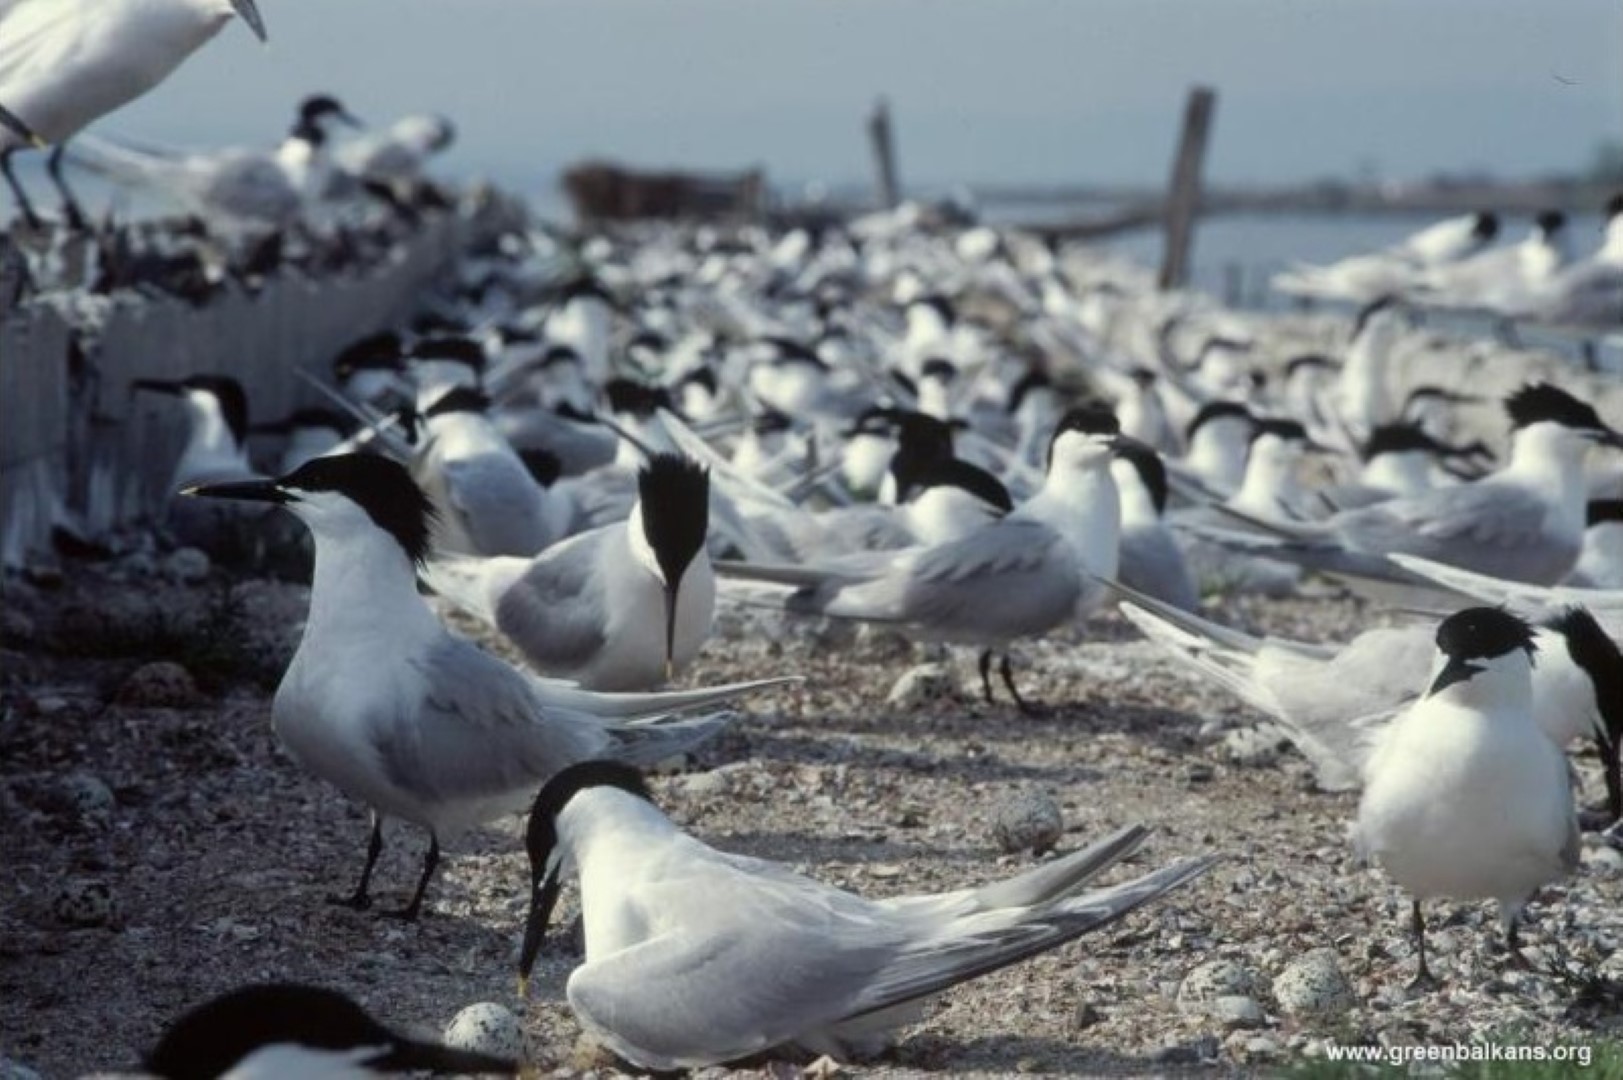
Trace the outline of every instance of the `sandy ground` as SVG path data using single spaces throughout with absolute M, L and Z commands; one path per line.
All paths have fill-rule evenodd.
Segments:
M 1532 971 L 1510 965 L 1494 946 L 1492 905 L 1436 905 L 1431 943 L 1443 991 L 1411 997 L 1405 898 L 1378 873 L 1353 866 L 1342 832 L 1356 797 L 1314 793 L 1306 765 L 1258 740 L 1236 758 L 1222 729 L 1254 719 L 1223 694 L 1193 685 L 1111 614 L 1084 635 L 1021 649 L 1023 690 L 1054 707 L 1039 719 L 980 702 L 970 654 L 949 657 L 960 691 L 899 708 L 885 701 L 896 679 L 932 654 L 885 635 L 733 612 L 685 682 L 693 684 L 774 673 L 802 673 L 805 685 L 763 695 L 683 773 L 660 777 L 654 787 L 673 817 L 719 848 L 785 860 L 824 879 L 873 895 L 954 888 L 1014 873 L 1036 857 L 1000 851 L 991 822 L 1011 800 L 1047 792 L 1064 810 L 1063 851 L 1131 821 L 1151 823 L 1157 833 L 1127 868 L 1135 873 L 1179 855 L 1219 851 L 1229 856 L 1210 876 L 1099 934 L 947 994 L 890 1054 L 855 1070 L 887 1074 L 1247 1072 L 1321 1052 L 1326 1040 L 1394 1043 L 1619 1038 L 1623 1018 L 1623 859 L 1592 843 L 1579 876 L 1540 894 L 1524 938 Z M 344 988 L 393 1025 L 438 1032 L 462 1006 L 492 1000 L 522 1011 L 534 1061 L 545 1069 L 585 1068 L 561 987 L 579 958 L 559 939 L 544 954 L 527 1005 L 516 1000 L 514 965 L 527 879 L 517 820 L 475 833 L 452 852 L 415 926 L 323 903 L 352 886 L 367 832 L 364 810 L 299 770 L 274 744 L 268 697 L 297 633 L 307 592 L 283 583 L 173 585 L 150 559 L 5 585 L 0 753 L 0 1053 L 52 1077 L 130 1066 L 177 1012 L 241 983 L 288 978 Z M 1353 600 L 1229 603 L 1220 617 L 1313 640 L 1345 639 L 1372 616 Z M 1350 983 L 1351 1001 L 1318 1017 L 1291 1013 L 1268 987 L 1288 965 L 1316 949 L 1329 949 Z M 425 837 L 405 828 L 392 834 L 376 882 L 379 906 L 399 906 L 413 885 Z M 1229 960 L 1215 978 L 1259 1007 L 1215 1014 L 1178 996 L 1192 970 Z M 192 676 L 145 667 L 151 660 L 180 661 Z M 1578 762 L 1597 793 L 1593 761 Z

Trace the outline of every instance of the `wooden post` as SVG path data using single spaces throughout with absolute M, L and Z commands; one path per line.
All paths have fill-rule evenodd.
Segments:
M 1177 288 L 1187 279 L 1189 255 L 1194 223 L 1199 208 L 1202 166 L 1216 95 L 1209 87 L 1195 87 L 1190 91 L 1186 104 L 1179 147 L 1174 165 L 1165 216 L 1165 249 L 1158 283 L 1161 289 Z
M 881 97 L 876 103 L 867 123 L 868 132 L 875 161 L 878 192 L 881 205 L 887 209 L 894 208 L 901 201 L 896 168 L 893 129 L 887 100 Z

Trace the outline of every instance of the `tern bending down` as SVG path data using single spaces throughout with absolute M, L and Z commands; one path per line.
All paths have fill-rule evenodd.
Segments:
M 298 649 L 276 692 L 272 717 L 277 735 L 299 763 L 373 809 L 373 826 L 362 878 L 347 905 L 366 908 L 370 876 L 382 845 L 381 816 L 400 818 L 428 829 L 432 837 L 416 892 L 400 916 L 414 920 L 439 858 L 439 843 L 476 824 L 521 810 L 540 784 L 566 764 L 606 755 L 647 765 L 684 752 L 720 730 L 726 714 L 673 719 L 672 712 L 713 705 L 780 679 L 661 694 L 598 694 L 526 675 L 447 630 L 417 591 L 414 570 L 427 556 L 432 514 L 428 499 L 402 465 L 376 456 L 342 455 L 316 459 L 281 479 L 190 488 L 190 494 L 273 502 L 290 510 L 312 530 L 316 548 L 310 614 Z
M 1082 850 L 985 887 L 872 901 L 793 872 L 780 864 L 719 852 L 681 831 L 654 805 L 640 775 L 622 764 L 588 761 L 559 773 L 536 798 L 526 836 L 533 888 L 520 960 L 521 978 L 529 974 L 568 866 L 579 872 L 587 959 L 568 979 L 567 998 L 582 1026 L 617 1054 L 643 1068 L 662 1070 L 720 1064 L 789 1044 L 842 1058 L 878 1050 L 894 1028 L 917 1020 L 928 1000 L 950 987 L 1042 953 L 1113 922 L 1204 873 L 1217 860 L 1211 856 L 1182 859 L 1126 883 L 1083 891 L 1098 874 L 1136 851 L 1150 830 L 1131 825 Z

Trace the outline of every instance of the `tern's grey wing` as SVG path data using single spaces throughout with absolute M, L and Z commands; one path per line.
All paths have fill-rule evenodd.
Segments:
M 1436 490 L 1417 497 L 1400 499 L 1338 515 L 1332 520 L 1336 531 L 1349 546 L 1372 553 L 1403 552 L 1428 557 L 1453 553 L 1456 561 L 1463 544 L 1476 548 L 1504 549 L 1524 547 L 1540 540 L 1547 507 L 1535 493 L 1515 485 L 1481 482 Z
M 830 581 L 797 606 L 844 618 L 909 623 L 949 638 L 1002 639 L 1043 632 L 1067 618 L 1082 586 L 1074 555 L 1060 535 L 1039 522 L 1003 519 L 955 541 L 898 553 L 871 553 L 832 561 L 830 565 L 865 572 L 864 578 Z
M 422 658 L 409 661 L 426 683 L 417 715 L 412 721 L 380 728 L 374 738 L 383 766 L 393 782 L 427 801 L 443 802 L 490 799 L 531 789 L 568 764 L 603 753 L 610 743 L 607 733 L 592 718 L 565 709 L 543 709 L 526 677 L 467 641 L 447 636 Z
M 603 544 L 614 542 L 617 526 L 607 526 L 556 545 L 532 562 L 530 566 L 502 595 L 496 604 L 496 625 L 542 674 L 562 674 L 581 667 L 599 653 L 606 641 L 605 630 Z
M 482 454 L 443 462 L 448 498 L 469 538 L 481 555 L 534 556 L 552 540 L 540 504 L 542 492 L 515 458 L 494 454 Z
M 915 562 L 903 595 L 911 618 L 928 623 L 973 626 L 979 623 L 1016 635 L 1042 632 L 1069 617 L 1083 585 L 1075 556 L 1065 539 L 1046 525 L 1032 521 L 1004 521 L 979 529 L 956 541 L 922 550 Z
M 912 938 L 903 952 L 850 1003 L 845 1019 L 851 1021 L 925 997 L 1051 949 L 1108 924 L 1205 873 L 1217 860 L 1217 856 L 1187 858 L 1128 882 L 1015 914 L 1003 910 L 961 919 L 936 934 Z
M 1199 594 L 1183 554 L 1164 527 L 1151 527 L 1122 532 L 1117 577 L 1124 584 L 1186 611 L 1195 611 L 1199 605 Z
M 279 165 L 268 157 L 252 152 L 233 152 L 220 158 L 199 159 L 187 171 L 195 196 L 211 209 L 237 218 L 281 224 L 296 216 L 300 208 L 300 197 Z
M 901 950 L 903 927 L 857 896 L 829 887 L 773 864 L 718 853 L 686 837 L 680 875 L 637 884 L 638 907 L 657 913 L 655 923 L 671 929 L 609 956 L 593 956 L 569 978 L 567 998 L 580 1021 L 622 1055 L 643 1067 L 663 1069 L 713 1064 L 737 1059 L 789 1041 L 841 1018 L 852 998 Z

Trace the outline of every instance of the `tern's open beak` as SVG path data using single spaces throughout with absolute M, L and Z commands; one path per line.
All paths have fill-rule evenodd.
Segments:
M 264 480 L 201 485 L 193 485 L 182 489 L 181 494 L 188 496 L 267 502 L 283 504 L 293 501 L 293 496 L 273 481 Z
M 268 42 L 268 36 L 264 22 L 254 0 L 231 0 L 232 6 L 238 16 L 244 21 L 259 40 L 263 43 Z
M 340 109 L 335 115 L 340 121 L 353 128 L 362 128 L 365 126 L 363 122 L 346 110 Z
M 1596 439 L 1599 444 L 1623 450 L 1623 433 L 1609 428 L 1596 433 Z
M 0 105 L 0 126 L 10 131 L 33 147 L 40 149 L 47 148 L 49 144 L 14 113 Z

